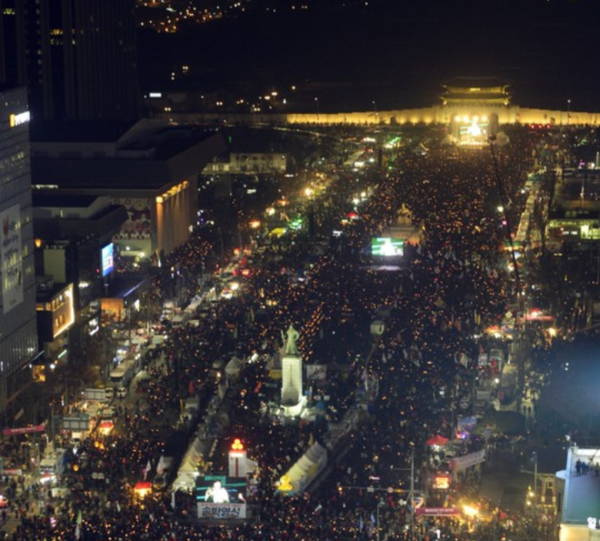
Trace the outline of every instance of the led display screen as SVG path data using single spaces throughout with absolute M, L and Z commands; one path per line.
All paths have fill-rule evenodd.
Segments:
M 404 241 L 398 238 L 384 237 L 382 238 L 373 238 L 371 242 L 371 253 L 373 256 L 386 257 L 395 257 L 403 255 L 403 249 Z
M 114 270 L 114 245 L 115 244 L 111 243 L 101 249 L 101 262 L 102 276 L 104 277 Z

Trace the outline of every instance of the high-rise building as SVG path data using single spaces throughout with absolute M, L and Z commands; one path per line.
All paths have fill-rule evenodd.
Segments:
M 20 0 L 0 0 L 0 86 L 8 84 L 15 85 L 23 85 L 26 83 L 25 34 L 25 26 L 23 16 L 23 6 Z
M 137 77 L 136 28 L 135 19 L 135 0 L 11 0 L 18 3 L 17 16 L 22 8 L 25 24 L 24 40 L 27 48 L 27 79 L 32 115 L 35 120 L 124 121 L 137 120 L 139 110 L 139 85 Z
M 22 87 L 8 89 L 0 87 L 0 292 L 0 411 L 4 410 L 10 401 L 30 378 L 27 367 L 38 351 L 36 317 L 36 303 L 32 211 L 29 139 L 29 128 L 30 114 L 28 109 L 26 89 Z

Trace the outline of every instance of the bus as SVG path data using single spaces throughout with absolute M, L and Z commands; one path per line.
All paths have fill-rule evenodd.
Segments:
M 135 362 L 132 358 L 124 361 L 111 371 L 109 375 L 110 380 L 116 388 L 127 387 L 135 374 Z

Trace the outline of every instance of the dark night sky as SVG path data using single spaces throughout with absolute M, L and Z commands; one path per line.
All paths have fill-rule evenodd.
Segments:
M 565 108 L 567 99 L 571 98 L 573 110 L 594 110 L 600 107 L 600 1 L 492 0 L 380 0 L 378 5 L 369 9 L 313 12 L 308 14 L 254 15 L 231 21 L 219 21 L 171 36 L 142 33 L 143 69 L 146 87 L 155 82 L 174 65 L 188 62 L 203 87 L 220 88 L 232 81 L 258 81 L 276 86 L 288 82 L 312 82 L 319 93 L 324 110 L 367 109 L 375 99 L 381 108 L 427 106 L 435 103 L 442 82 L 456 76 L 496 75 L 511 83 L 515 103 L 523 106 Z M 335 89 L 326 90 L 316 82 L 337 82 Z

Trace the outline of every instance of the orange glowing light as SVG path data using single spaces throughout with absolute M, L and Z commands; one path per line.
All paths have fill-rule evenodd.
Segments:
M 242 451 L 244 450 L 244 446 L 239 438 L 235 438 L 233 442 L 231 448 L 232 451 Z

